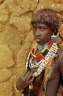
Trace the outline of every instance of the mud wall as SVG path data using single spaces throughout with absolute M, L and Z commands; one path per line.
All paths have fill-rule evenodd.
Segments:
M 15 84 L 16 80 L 23 71 L 24 69 L 25 63 L 25 59 L 27 50 L 29 50 L 30 49 L 32 45 L 34 40 L 32 32 L 30 25 L 31 18 L 34 12 L 42 8 L 47 8 L 45 7 L 55 9 L 58 14 L 59 19 L 60 21 L 60 25 L 63 26 L 62 23 L 63 25 L 63 0 L 0 0 L 0 96 L 22 96 L 21 93 L 16 91 Z M 62 26 L 61 28 L 63 28 Z

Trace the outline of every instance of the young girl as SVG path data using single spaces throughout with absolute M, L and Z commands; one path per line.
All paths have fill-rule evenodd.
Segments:
M 58 47 L 56 43 L 56 36 L 58 32 L 59 24 L 57 15 L 55 11 L 51 9 L 42 9 L 40 10 L 35 13 L 34 14 L 31 21 L 32 28 L 34 37 L 36 42 L 35 46 L 33 46 L 33 47 L 28 54 L 26 62 L 26 69 L 22 76 L 19 77 L 17 81 L 16 86 L 18 90 L 23 90 L 24 96 L 56 96 L 57 90 L 59 88 L 60 80 L 60 76 L 61 78 L 60 73 L 61 73 L 59 67 L 59 63 L 63 64 L 62 59 L 62 55 L 58 53 L 62 53 L 61 52 Z

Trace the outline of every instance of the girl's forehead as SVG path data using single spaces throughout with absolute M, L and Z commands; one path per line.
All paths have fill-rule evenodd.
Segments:
M 48 28 L 49 27 L 45 24 L 39 23 L 34 23 L 32 26 L 44 27 Z

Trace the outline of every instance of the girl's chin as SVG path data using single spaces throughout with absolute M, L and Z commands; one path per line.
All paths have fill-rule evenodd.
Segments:
M 42 42 L 38 41 L 35 41 L 39 44 L 42 45 Z
M 37 43 L 41 45 L 44 45 L 45 43 L 45 42 L 38 40 L 36 40 Z
M 38 39 L 36 39 L 36 42 L 38 43 L 42 42 Z
M 34 39 L 38 42 L 42 41 L 38 38 Z

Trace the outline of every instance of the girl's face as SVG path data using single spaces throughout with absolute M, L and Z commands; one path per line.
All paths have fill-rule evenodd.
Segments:
M 49 27 L 44 24 L 40 23 L 35 23 L 32 25 L 33 33 L 34 37 L 37 43 L 40 44 L 44 44 L 48 42 L 51 38 L 51 35 L 53 35 L 53 33 L 50 29 Z

